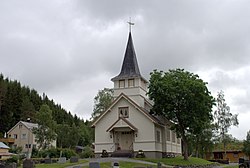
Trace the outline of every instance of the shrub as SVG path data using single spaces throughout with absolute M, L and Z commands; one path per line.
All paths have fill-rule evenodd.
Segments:
M 38 158 L 39 156 L 44 158 L 47 157 L 54 158 L 58 158 L 60 155 L 60 149 L 58 148 L 49 148 L 51 149 L 41 150 L 39 151 Z
M 68 159 L 72 157 L 70 156 L 78 156 L 75 152 L 74 150 L 66 148 L 49 148 L 51 149 L 41 150 L 39 152 L 38 157 L 40 157 L 44 158 L 49 156 L 51 158 L 59 158 L 60 156 L 61 151 L 62 153 L 62 157 L 66 157 Z
M 16 156 L 12 156 L 12 157 L 7 159 L 6 162 L 7 163 L 14 163 L 12 162 L 18 163 L 18 157 Z
M 80 158 L 90 158 L 94 157 L 94 153 L 91 147 L 87 146 L 85 147 L 83 152 L 79 154 L 80 156 Z
M 68 159 L 72 157 L 70 156 L 78 156 L 74 150 L 65 148 L 66 149 L 62 149 L 62 156 L 67 158 Z

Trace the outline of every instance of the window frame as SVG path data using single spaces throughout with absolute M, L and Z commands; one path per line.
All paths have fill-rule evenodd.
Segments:
M 160 143 L 161 141 L 161 132 L 158 130 L 156 130 L 156 142 Z
M 168 127 L 166 130 L 166 140 L 170 142 L 171 140 L 171 131 Z
M 133 79 L 128 79 L 128 87 L 134 87 L 135 85 L 135 80 Z M 132 86 L 131 83 L 130 82 L 132 82 Z
M 128 118 L 129 118 L 129 107 L 119 107 L 118 110 L 119 117 Z
M 125 80 L 119 80 L 119 88 L 125 88 Z M 122 86 L 122 84 L 123 84 L 123 85 Z
M 23 134 L 21 134 L 21 139 L 27 139 L 27 134 L 25 133 Z
M 173 130 L 172 132 L 172 142 L 175 143 L 176 143 L 176 134 Z

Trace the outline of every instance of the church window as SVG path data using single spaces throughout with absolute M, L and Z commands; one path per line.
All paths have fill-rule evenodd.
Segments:
M 134 87 L 134 79 L 129 79 L 128 82 L 128 86 L 130 87 Z
M 166 130 L 166 140 L 169 141 L 170 141 L 170 129 L 168 127 Z
M 128 118 L 129 116 L 129 111 L 128 107 L 120 107 L 119 109 L 119 113 L 120 117 Z
M 180 138 L 177 138 L 177 144 L 180 144 Z
M 160 131 L 157 130 L 156 133 L 156 142 L 160 142 Z
M 172 130 L 172 142 L 174 142 L 175 144 L 176 140 L 176 135 Z
M 125 86 L 125 80 L 119 80 L 119 88 L 124 88 Z

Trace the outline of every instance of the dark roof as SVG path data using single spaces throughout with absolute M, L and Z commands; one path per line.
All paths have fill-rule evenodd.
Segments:
M 112 81 L 117 80 L 134 77 L 142 77 L 140 73 L 139 67 L 137 61 L 136 54 L 134 49 L 132 37 L 131 32 L 129 34 L 128 41 L 127 45 L 123 62 L 120 74 L 117 76 L 111 79 Z

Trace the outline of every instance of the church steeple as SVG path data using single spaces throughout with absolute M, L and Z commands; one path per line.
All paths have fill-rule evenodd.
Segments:
M 134 23 L 128 22 L 130 27 L 129 26 L 130 30 L 129 33 L 128 40 L 124 57 L 120 73 L 115 77 L 111 79 L 114 83 L 114 98 L 117 98 L 120 94 L 124 94 L 130 98 L 141 107 L 144 107 L 145 103 L 144 99 L 147 99 L 147 94 L 146 96 L 147 90 L 147 84 L 148 84 L 147 80 L 142 77 L 140 73 L 139 67 L 137 61 L 136 55 L 133 43 L 131 31 L 131 26 Z
M 119 75 L 111 79 L 112 81 L 117 80 L 129 78 L 141 77 L 141 76 L 139 68 L 137 61 L 136 54 L 134 48 L 131 32 L 129 32 L 129 35 L 127 45 L 123 62 L 121 70 Z

